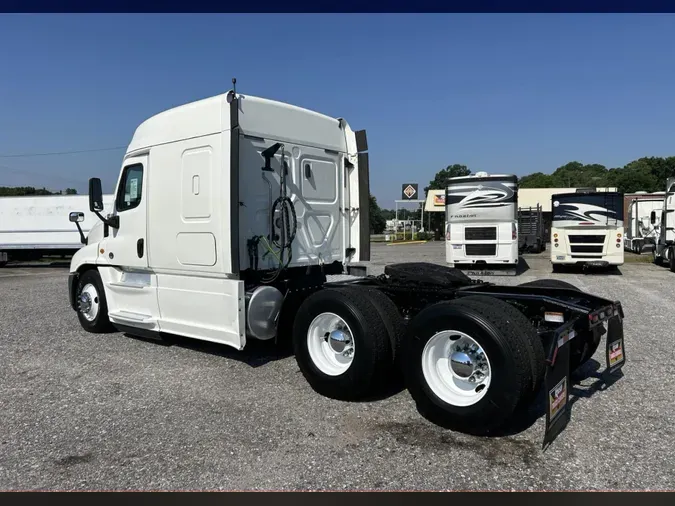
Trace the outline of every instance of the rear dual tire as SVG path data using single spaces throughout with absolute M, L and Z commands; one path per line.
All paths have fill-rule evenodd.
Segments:
M 421 414 L 434 423 L 453 430 L 479 435 L 493 433 L 508 424 L 518 409 L 530 400 L 540 387 L 544 371 L 543 350 L 533 326 L 521 313 L 503 301 L 489 297 L 471 296 L 431 305 L 424 309 L 409 322 L 404 345 L 406 385 Z
M 293 326 L 293 347 L 297 363 L 303 375 L 313 389 L 326 397 L 343 400 L 359 400 L 376 394 L 397 377 L 395 363 L 399 355 L 397 351 L 402 335 L 403 323 L 396 307 L 387 296 L 374 289 L 355 287 L 326 288 L 309 296 L 299 307 Z

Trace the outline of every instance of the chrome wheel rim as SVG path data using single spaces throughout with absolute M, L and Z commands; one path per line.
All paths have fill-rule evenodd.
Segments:
M 330 376 L 339 376 L 348 370 L 354 358 L 355 345 L 352 331 L 344 319 L 333 313 L 327 312 L 317 315 L 309 326 L 307 333 L 307 346 L 310 358 L 315 366 L 323 373 Z

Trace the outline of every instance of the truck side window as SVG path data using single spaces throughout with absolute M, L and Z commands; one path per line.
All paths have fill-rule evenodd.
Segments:
M 117 197 L 116 198 L 116 208 L 118 212 L 129 210 L 136 207 L 140 204 L 142 196 L 143 168 L 142 164 L 136 164 L 125 167 Z

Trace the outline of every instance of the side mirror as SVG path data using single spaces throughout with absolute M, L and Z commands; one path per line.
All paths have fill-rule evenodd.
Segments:
M 84 213 L 80 212 L 71 212 L 69 215 L 69 221 L 71 222 L 78 223 L 84 221 L 85 217 L 84 218 Z
M 650 221 L 652 225 L 656 223 L 656 213 L 655 211 L 651 211 L 650 216 Z
M 102 190 L 101 181 L 99 178 L 91 178 L 89 181 L 89 206 L 91 212 L 99 212 L 104 210 Z

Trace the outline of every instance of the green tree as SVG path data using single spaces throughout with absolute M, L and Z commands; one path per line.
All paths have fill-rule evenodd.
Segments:
M 444 190 L 447 186 L 450 178 L 466 176 L 471 175 L 471 171 L 466 165 L 456 164 L 452 164 L 441 170 L 436 173 L 433 180 L 431 180 L 428 186 L 424 188 L 426 198 L 430 190 Z M 443 230 L 445 222 L 445 212 L 434 212 L 425 218 L 424 228 L 430 227 L 429 231 L 438 230 Z
M 386 225 L 386 221 L 378 204 L 375 196 L 370 195 L 369 211 L 370 217 L 370 234 L 381 234 L 385 229 Z
M 524 176 L 520 178 L 518 183 L 520 188 L 552 188 L 557 186 L 556 180 L 553 176 L 549 174 L 545 174 L 541 172 L 537 172 L 532 174 Z
M 0 196 L 18 196 L 41 195 L 53 195 L 53 193 L 45 189 L 46 188 L 37 189 L 34 187 L 0 187 Z
M 427 192 L 431 189 L 436 189 L 438 190 L 447 188 L 449 178 L 456 177 L 467 176 L 471 174 L 471 170 L 468 169 L 466 165 L 454 164 L 453 165 L 449 165 L 444 169 L 437 172 L 434 178 L 424 190 Z

